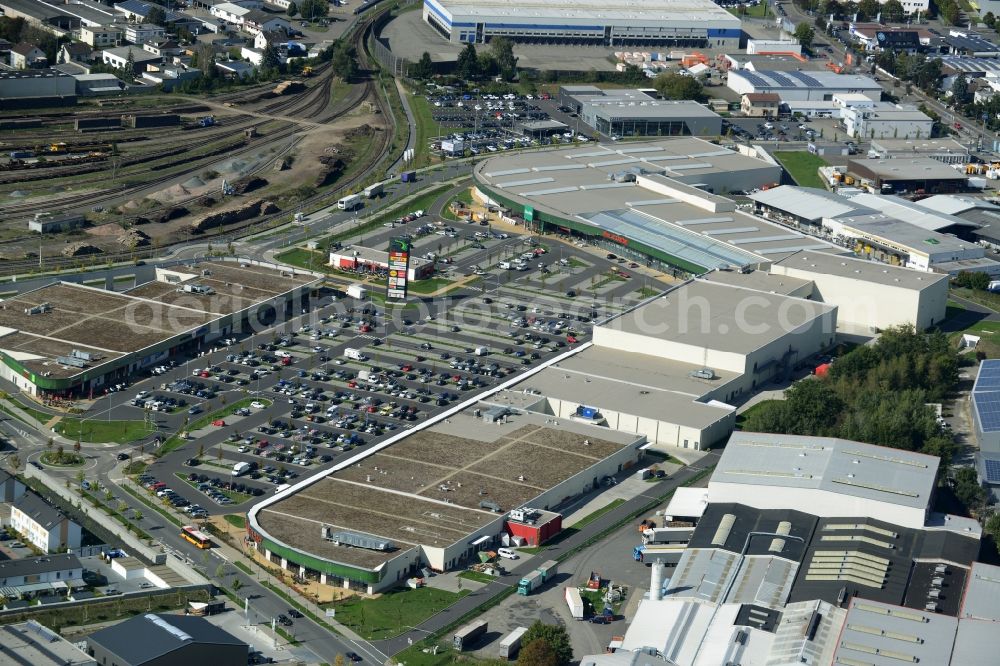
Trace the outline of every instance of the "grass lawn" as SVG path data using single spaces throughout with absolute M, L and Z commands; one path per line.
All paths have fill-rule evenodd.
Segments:
M 761 409 L 769 403 L 778 402 L 780 400 L 764 400 L 752 406 L 745 411 L 737 415 L 735 425 L 736 429 L 741 429 L 743 423 L 748 417 L 748 416 Z
M 996 311 L 1000 312 L 1000 294 L 987 291 L 977 290 L 961 287 L 953 287 L 949 290 L 953 294 Z M 953 301 L 949 301 L 947 306 L 956 307 L 965 307 Z
M 989 358 L 1000 358 L 1000 322 L 992 321 L 979 321 L 963 331 L 953 333 L 948 337 L 957 345 L 959 339 L 964 332 L 981 338 L 976 348 L 977 351 L 982 352 Z
M 245 518 L 243 515 L 233 514 L 228 514 L 224 516 L 224 520 L 228 523 L 234 527 L 238 529 L 244 529 L 246 524 Z
M 326 253 L 302 248 L 292 248 L 276 256 L 277 260 L 283 263 L 292 265 L 309 270 L 322 272 L 327 270 L 326 265 L 329 256 Z
M 436 135 L 439 127 L 433 118 L 430 102 L 423 96 L 419 94 L 410 94 L 407 90 L 407 97 L 416 125 L 416 135 L 414 145 L 414 153 L 413 167 L 417 168 L 428 165 L 430 161 L 429 136 Z
M 40 423 L 45 424 L 55 416 L 50 413 L 42 411 L 26 405 L 16 400 L 12 400 L 13 404 L 22 411 L 26 413 Z
M 418 210 L 427 210 L 433 202 L 451 187 L 446 185 L 431 189 L 419 196 L 408 202 L 382 212 L 357 227 L 320 239 L 320 247 L 325 247 L 335 241 L 343 241 L 369 232 L 380 227 L 387 222 L 393 221 L 411 212 Z M 408 225 L 401 225 L 401 234 Z
M 421 641 L 394 656 L 395 662 L 409 666 L 450 666 L 457 663 L 476 663 L 472 658 L 463 656 L 461 662 L 458 661 L 450 642 L 438 641 L 431 643 L 427 641 Z M 430 648 L 435 644 L 438 648 L 436 654 L 422 651 Z
M 492 576 L 473 570 L 467 570 L 459 573 L 458 577 L 489 584 L 493 582 L 497 579 Z
M 755 6 L 744 6 L 742 14 L 740 11 L 740 7 L 732 7 L 726 9 L 734 15 L 743 18 L 765 18 L 768 14 L 767 5 L 763 2 Z
M 656 296 L 662 291 L 660 290 L 645 286 L 635 291 L 641 299 L 651 298 Z
M 435 277 L 410 283 L 408 287 L 409 292 L 421 294 L 428 294 L 448 285 L 453 284 L 452 280 L 442 277 Z
M 829 165 L 826 161 L 820 157 L 804 151 L 775 151 L 774 156 L 788 172 L 799 186 L 823 188 L 823 182 L 820 178 L 817 171 L 820 167 Z
M 87 442 L 104 442 L 125 443 L 142 439 L 152 431 L 144 421 L 124 421 L 114 420 L 110 421 L 95 419 L 82 420 L 74 418 L 60 420 L 54 431 L 69 439 Z
M 387 592 L 374 599 L 351 598 L 325 605 L 336 609 L 336 618 L 338 622 L 350 628 L 367 640 L 379 640 L 394 637 L 419 624 L 453 603 L 469 592 L 454 593 L 426 587 L 414 590 L 408 589 L 399 589 Z

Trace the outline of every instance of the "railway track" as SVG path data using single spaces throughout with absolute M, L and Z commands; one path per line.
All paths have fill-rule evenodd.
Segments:
M 375 12 L 360 20 L 351 39 L 357 51 L 359 68 L 365 77 L 363 85 L 353 87 L 357 91 L 332 107 L 329 114 L 315 119 L 315 122 L 330 122 L 353 110 L 358 104 L 371 97 L 383 118 L 392 118 L 391 111 L 372 80 L 371 58 L 366 49 L 366 41 L 372 24 L 381 12 Z M 44 262 L 45 268 L 50 271 L 85 267 L 90 265 L 149 259 L 188 242 L 181 240 L 156 247 L 82 257 L 45 257 Z M 317 194 L 299 202 L 300 209 L 334 198 L 364 182 L 386 156 L 393 134 L 391 127 L 377 134 L 378 143 L 373 152 L 372 163 L 352 177 L 339 183 L 336 190 Z M 331 70 L 323 82 L 311 88 L 315 93 L 297 97 L 281 112 L 290 116 L 294 110 L 310 109 L 315 106 L 322 110 L 324 102 L 329 103 L 333 79 Z M 238 238 L 255 234 L 272 227 L 274 222 L 289 214 L 282 212 L 265 216 L 236 230 L 231 228 L 224 232 L 227 238 Z M 0 262 L 0 275 L 15 275 L 37 269 L 39 263 L 37 259 Z M 177 178 L 175 174 L 158 180 L 144 182 L 134 188 L 108 192 L 104 199 L 120 197 Z M 90 205 L 98 201 L 92 193 L 61 199 L 59 205 L 63 210 L 80 203 Z M 267 137 L 269 142 L 285 139 L 301 130 L 296 124 Z M 205 241 L 223 235 L 219 229 L 204 234 Z M 251 174 L 269 166 L 269 161 L 258 166 Z M 183 203 L 189 204 L 203 197 L 195 197 Z M 330 65 L 326 63 L 322 66 L 325 74 Z M 258 118 L 247 124 L 260 124 Z M 38 207 L 33 204 L 24 204 L 34 209 Z M 66 206 L 68 199 L 74 202 Z M 156 210 L 143 213 L 148 215 Z

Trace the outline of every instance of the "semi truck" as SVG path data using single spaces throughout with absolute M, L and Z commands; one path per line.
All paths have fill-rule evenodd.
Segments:
M 381 183 L 376 183 L 369 186 L 364 189 L 364 193 L 365 197 L 370 199 L 378 196 L 383 193 L 383 183 L 379 182 Z
M 574 587 L 566 587 L 564 596 L 571 616 L 575 619 L 582 620 L 584 617 L 584 604 L 578 588 Z
M 355 299 L 362 300 L 367 297 L 367 288 L 360 284 L 354 284 L 347 287 L 347 296 Z
M 338 202 L 338 208 L 342 210 L 353 210 L 359 207 L 362 203 L 362 195 L 358 194 L 354 194 L 341 198 Z
M 529 595 L 536 591 L 549 580 L 556 575 L 558 562 L 551 560 L 543 564 L 534 571 L 524 576 L 519 582 L 517 591 L 519 595 Z
M 521 647 L 522 637 L 527 631 L 527 627 L 518 627 L 503 638 L 499 644 L 498 655 L 500 659 L 509 660 L 516 658 Z
M 461 651 L 465 650 L 487 631 L 488 625 L 486 621 L 480 620 L 471 623 L 465 626 L 456 632 L 453 637 L 453 644 L 455 649 Z
M 369 359 L 361 350 L 354 348 L 346 348 L 344 351 L 344 356 L 349 359 L 358 361 L 363 362 Z

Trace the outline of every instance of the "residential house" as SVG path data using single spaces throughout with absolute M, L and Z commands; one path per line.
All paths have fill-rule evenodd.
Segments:
M 166 30 L 161 26 L 150 24 L 129 24 L 124 27 L 124 32 L 125 40 L 133 44 L 140 46 L 147 42 L 161 39 L 166 35 Z
M 286 18 L 257 9 L 253 9 L 243 16 L 242 27 L 244 31 L 252 35 L 256 35 L 263 31 L 290 30 L 291 26 L 289 22 Z
M 102 62 L 118 69 L 123 69 L 131 53 L 134 64 L 134 70 L 136 74 L 140 74 L 146 71 L 150 65 L 158 64 L 162 62 L 162 58 L 147 51 L 142 48 L 134 46 L 123 46 L 115 48 L 102 50 Z
M 263 51 L 269 45 L 277 46 L 289 42 L 289 34 L 287 30 L 283 29 L 273 30 L 261 31 L 256 34 L 254 40 L 254 48 L 258 50 Z
M 0 561 L 0 588 L 10 588 L 10 593 L 5 589 L 5 596 L 21 597 L 26 596 L 41 596 L 45 594 L 83 586 L 83 567 L 77 556 L 72 554 L 53 554 L 48 556 Z
M 57 58 L 58 63 L 70 63 L 72 62 L 81 63 L 90 61 L 93 50 L 90 46 L 83 42 L 71 42 L 62 45 Z
M 25 486 L 16 477 L 11 475 L 6 472 L 0 471 L 0 502 L 13 502 L 20 498 L 25 492 Z
M 150 42 L 143 43 L 143 50 L 156 55 L 166 58 L 171 58 L 181 54 L 182 50 L 178 43 L 174 40 L 167 38 Z
M 58 509 L 44 501 L 40 496 L 27 491 L 11 505 L 11 527 L 38 548 L 46 552 L 52 552 L 78 548 L 81 544 L 81 527 L 67 517 Z
M 228 24 L 239 27 L 243 25 L 243 17 L 252 10 L 229 2 L 225 2 L 214 6 L 210 10 L 211 15 L 223 21 Z
M 170 91 L 179 84 L 188 81 L 200 78 L 202 73 L 200 69 L 188 67 L 184 65 L 154 65 L 149 67 L 146 71 L 142 73 L 142 80 L 154 85 L 161 85 L 165 91 Z
M 80 40 L 95 49 L 102 49 L 108 47 L 114 47 L 120 45 L 123 38 L 122 30 L 114 26 L 96 26 L 92 27 L 81 27 L 80 32 Z
M 9 41 L 4 39 L 0 39 L 0 61 L 9 63 L 10 52 L 14 45 Z
M 25 43 L 20 43 L 10 49 L 10 66 L 15 69 L 21 70 L 28 69 L 41 69 L 48 66 L 47 58 L 43 50 L 34 45 Z
M 216 63 L 216 67 L 226 78 L 237 79 L 252 76 L 256 71 L 256 67 L 252 64 L 238 59 L 233 61 L 224 61 Z
M 780 96 L 776 93 L 745 93 L 741 99 L 741 111 L 745 116 L 754 117 L 777 117 L 781 101 Z

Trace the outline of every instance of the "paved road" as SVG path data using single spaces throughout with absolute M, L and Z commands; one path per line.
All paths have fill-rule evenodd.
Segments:
M 712 468 L 718 461 L 720 454 L 712 452 L 694 465 L 681 469 L 667 480 L 651 485 L 646 492 L 622 504 L 593 521 L 571 536 L 531 558 L 520 560 L 518 565 L 496 581 L 462 598 L 454 604 L 417 626 L 414 630 L 392 639 L 374 642 L 378 649 L 388 655 L 394 655 L 431 634 L 439 631 L 516 585 L 522 576 L 538 567 L 544 561 L 559 558 L 563 554 L 580 546 L 598 534 L 605 531 L 622 522 L 631 514 L 675 489 L 704 470 Z

